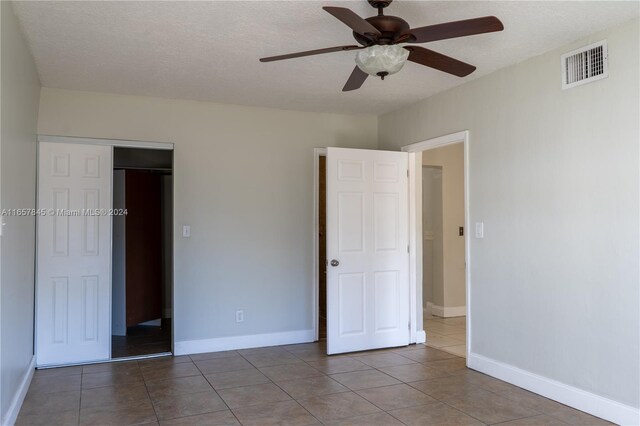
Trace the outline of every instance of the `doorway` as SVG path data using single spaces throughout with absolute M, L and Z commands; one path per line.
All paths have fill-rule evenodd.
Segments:
M 468 165 L 469 131 L 463 131 L 404 146 L 401 150 L 410 154 L 410 238 L 412 250 L 410 258 L 412 285 L 412 307 L 415 311 L 416 341 L 464 357 L 469 355 L 472 329 L 469 307 L 472 294 L 469 273 L 469 196 Z
M 422 284 L 424 325 L 427 346 L 434 347 L 462 357 L 466 356 L 466 314 L 464 196 L 464 144 L 461 142 L 422 151 L 422 196 L 423 264 Z
M 113 220 L 112 269 L 112 336 L 111 359 L 170 353 L 172 336 L 172 202 L 173 196 L 172 151 L 114 147 L 113 194 L 113 210 L 127 213 L 115 216 Z
M 464 330 L 464 355 L 469 353 L 472 330 L 468 306 L 471 298 L 469 271 L 469 220 L 468 149 L 469 131 L 462 131 L 402 147 L 402 152 L 409 153 L 408 162 L 409 213 L 409 237 L 407 249 L 409 253 L 409 293 L 408 297 L 410 314 L 409 327 L 410 334 L 409 343 L 423 343 L 427 341 L 424 325 L 424 312 L 426 307 L 423 303 L 423 253 L 422 210 L 422 152 L 432 149 L 458 143 L 462 143 L 464 178 L 464 218 L 461 232 L 464 243 L 465 306 L 458 306 L 456 318 L 439 317 L 426 319 L 436 322 L 455 323 L 457 338 L 462 337 L 460 332 Z M 313 270 L 314 296 L 314 320 L 317 340 L 319 334 L 320 312 L 320 278 L 322 258 L 320 257 L 319 206 L 320 157 L 327 155 L 327 148 L 315 148 L 314 153 L 314 191 L 316 191 L 314 198 L 314 266 Z M 446 329 L 446 326 L 429 326 L 432 330 L 430 344 L 437 340 L 433 330 L 437 328 Z M 332 315 L 327 313 L 328 321 Z

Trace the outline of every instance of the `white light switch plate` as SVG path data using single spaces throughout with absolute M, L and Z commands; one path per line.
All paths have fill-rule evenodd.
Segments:
M 190 236 L 190 226 L 188 225 L 184 225 L 182 234 L 183 238 L 189 238 Z
M 484 223 L 482 222 L 476 222 L 475 225 L 475 238 L 482 239 L 480 238 L 484 238 Z

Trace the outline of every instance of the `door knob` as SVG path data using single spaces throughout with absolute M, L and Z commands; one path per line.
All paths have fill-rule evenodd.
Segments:
M 330 263 L 331 265 L 331 266 L 335 267 L 339 265 L 339 261 L 335 259 L 333 259 L 333 261 L 332 259 Z

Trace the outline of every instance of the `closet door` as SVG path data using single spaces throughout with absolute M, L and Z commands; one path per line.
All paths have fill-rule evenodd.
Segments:
M 60 365 L 110 359 L 111 333 L 110 305 L 111 301 L 111 218 L 109 211 L 112 205 L 112 147 L 75 144 L 51 143 L 39 143 L 38 187 L 38 210 L 42 213 L 38 218 L 37 227 L 36 338 L 36 356 L 38 366 Z

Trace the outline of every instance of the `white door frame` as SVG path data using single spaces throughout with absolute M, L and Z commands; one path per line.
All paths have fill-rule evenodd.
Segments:
M 38 143 L 61 143 L 91 145 L 98 145 L 125 148 L 153 149 L 160 150 L 169 150 L 174 151 L 174 144 L 172 143 L 109 139 L 78 137 L 47 135 L 38 135 L 37 138 Z M 174 353 L 175 339 L 175 305 L 172 308 L 172 321 L 171 352 Z M 37 309 L 34 312 L 34 337 L 38 331 L 36 327 L 38 314 Z M 175 287 L 172 275 L 171 279 L 172 297 L 172 301 L 175 301 Z M 122 361 L 137 357 L 128 357 L 114 360 L 111 356 L 111 340 L 110 343 L 110 361 Z M 175 218 L 175 191 L 173 191 L 172 209 L 173 207 L 172 217 Z M 113 226 L 111 217 L 111 242 L 110 246 L 113 247 Z M 175 241 L 175 227 L 172 223 L 172 240 Z M 174 262 L 175 256 L 175 244 L 173 244 L 173 250 L 172 263 Z M 109 303 L 110 316 L 112 314 L 111 297 Z M 111 271 L 112 265 L 112 260 L 110 257 L 109 267 Z M 111 280 L 109 283 L 109 294 L 111 294 Z M 139 358 L 153 357 L 157 355 L 151 355 L 149 356 L 142 356 Z M 172 163 L 172 175 L 176 173 Z M 112 180 L 111 184 L 113 188 L 113 172 L 111 175 Z M 111 333 L 111 321 L 109 321 L 109 327 Z M 38 286 L 36 285 L 35 291 L 37 292 Z M 39 148 L 37 151 L 39 156 Z M 37 352 L 37 345 L 35 349 Z
M 404 146 L 400 150 L 409 153 L 410 187 L 409 191 L 410 233 L 410 274 L 412 327 L 412 340 L 415 333 L 417 343 L 422 343 L 426 341 L 426 334 L 423 327 L 422 287 L 422 203 L 416 201 L 422 199 L 422 179 L 421 172 L 423 151 L 458 143 L 464 143 L 464 180 L 465 238 L 466 318 L 466 341 L 467 361 L 471 350 L 471 314 L 470 307 L 471 303 L 470 276 L 470 239 L 469 188 L 469 131 L 465 130 Z

